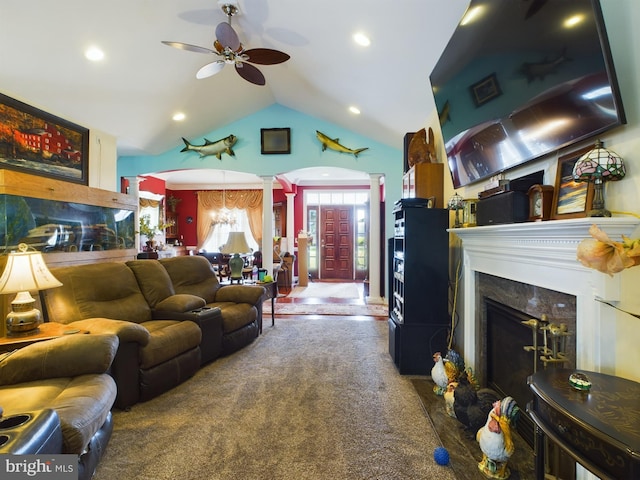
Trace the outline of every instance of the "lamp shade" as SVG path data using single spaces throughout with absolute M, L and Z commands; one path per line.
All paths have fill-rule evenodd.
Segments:
M 9 294 L 27 291 L 31 291 L 42 290 L 62 286 L 62 283 L 54 277 L 47 267 L 42 256 L 41 252 L 33 250 L 29 251 L 26 244 L 19 244 L 19 251 L 9 253 L 5 269 L 0 279 L 0 294 Z
M 221 252 L 226 254 L 241 253 L 247 253 L 251 250 L 246 240 L 245 233 L 243 232 L 230 232 L 227 241 L 220 250 Z
M 459 210 L 464 208 L 464 199 L 457 193 L 455 193 L 449 200 L 447 206 L 449 210 Z
M 621 157 L 616 153 L 603 147 L 602 143 L 598 139 L 593 149 L 588 152 L 577 160 L 572 173 L 575 181 L 595 181 L 598 177 L 604 181 L 622 180 L 626 173 L 625 165 Z

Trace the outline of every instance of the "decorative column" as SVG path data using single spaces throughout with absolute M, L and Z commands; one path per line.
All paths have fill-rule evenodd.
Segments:
M 262 176 L 263 182 L 263 217 L 262 240 L 262 253 L 263 269 L 266 269 L 269 275 L 273 275 L 273 227 L 272 223 L 273 213 L 273 186 L 274 176 Z
M 286 249 L 291 252 L 293 251 L 294 241 L 296 234 L 294 230 L 294 204 L 296 193 L 285 193 L 287 200 L 286 227 L 286 238 L 287 242 Z
M 366 299 L 367 303 L 372 304 L 384 304 L 384 299 L 379 295 L 380 289 L 380 280 L 381 276 L 380 271 L 381 246 L 380 237 L 380 180 L 383 174 L 370 174 L 370 202 L 369 223 L 370 227 L 369 232 L 369 295 Z

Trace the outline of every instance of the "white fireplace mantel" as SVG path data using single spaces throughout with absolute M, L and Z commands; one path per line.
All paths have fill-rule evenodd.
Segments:
M 576 249 L 582 239 L 591 238 L 588 231 L 592 224 L 596 224 L 614 240 L 619 241 L 622 235 L 631 236 L 640 223 L 639 219 L 631 217 L 615 217 L 611 218 L 585 218 L 449 229 L 462 240 L 463 260 L 463 295 L 464 301 L 463 318 L 464 354 L 466 363 L 476 369 L 478 360 L 476 340 L 479 327 L 476 312 L 476 273 L 483 273 L 576 296 L 576 357 L 577 367 L 586 370 L 599 371 L 605 353 L 614 340 L 615 329 L 609 328 L 614 320 L 612 309 L 606 307 L 600 300 L 614 302 L 619 300 L 620 288 L 620 275 L 611 276 L 583 266 L 576 258 Z

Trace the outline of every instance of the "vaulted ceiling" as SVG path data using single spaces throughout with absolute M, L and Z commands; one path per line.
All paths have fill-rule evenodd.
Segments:
M 230 21 L 246 48 L 268 47 L 286 52 L 292 57 L 284 64 L 259 67 L 266 77 L 266 86 L 256 86 L 242 79 L 230 64 L 211 78 L 197 80 L 196 73 L 202 66 L 218 58 L 214 55 L 183 51 L 161 44 L 162 39 L 212 48 L 217 24 L 227 20 L 217 0 L 31 0 L 3 0 L 0 4 L 0 92 L 77 123 L 117 137 L 119 155 L 158 154 L 176 146 L 181 136 L 197 139 L 211 131 L 275 103 L 332 123 L 400 149 L 404 133 L 424 127 L 434 108 L 428 76 L 468 4 L 468 0 L 404 0 L 398 3 L 379 0 L 325 0 L 314 2 L 295 0 L 235 0 L 241 12 Z M 84 57 L 85 49 L 95 44 L 106 53 L 101 62 L 90 62 Z M 365 48 L 355 43 L 352 36 L 359 31 L 369 36 L 372 45 Z M 187 118 L 181 122 L 172 121 L 172 115 L 180 110 Z M 347 110 L 353 104 L 362 112 L 356 116 Z

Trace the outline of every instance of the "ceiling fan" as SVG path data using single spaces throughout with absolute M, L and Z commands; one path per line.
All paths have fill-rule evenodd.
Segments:
M 214 54 L 222 58 L 201 67 L 196 74 L 196 79 L 203 79 L 214 75 L 221 71 L 226 64 L 232 64 L 239 75 L 249 82 L 258 85 L 265 85 L 265 78 L 259 69 L 250 64 L 271 65 L 285 62 L 291 57 L 287 54 L 277 50 L 265 48 L 257 48 L 245 50 L 236 32 L 231 26 L 231 17 L 239 12 L 237 5 L 221 2 L 221 9 L 227 16 L 229 21 L 219 23 L 215 31 L 216 39 L 213 45 L 213 49 L 192 45 L 180 42 L 162 41 L 163 44 L 180 49 L 199 53 Z

